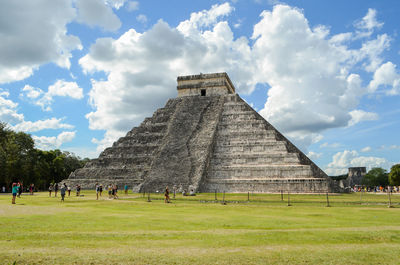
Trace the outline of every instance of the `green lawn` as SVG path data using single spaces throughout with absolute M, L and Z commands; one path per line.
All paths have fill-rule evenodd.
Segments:
M 400 264 L 400 195 L 396 194 L 391 197 L 394 208 L 388 208 L 388 196 L 383 194 L 350 194 L 329 196 L 330 207 L 326 207 L 326 195 L 290 195 L 291 206 L 287 207 L 287 193 L 281 202 L 281 194 L 250 194 L 248 203 L 248 194 L 225 194 L 226 205 L 214 201 L 214 194 L 203 194 L 193 197 L 183 197 L 178 194 L 171 204 L 164 204 L 161 195 L 153 194 L 151 203 L 140 194 L 120 195 L 120 200 L 108 200 L 106 194 L 97 202 L 93 191 L 83 191 L 84 197 L 71 196 L 62 204 L 58 198 L 49 198 L 47 193 L 37 193 L 33 196 L 25 195 L 17 199 L 17 205 L 11 205 L 11 196 L 0 195 L 0 264 L 53 264 Z M 222 200 L 224 195 L 218 194 L 218 200 Z

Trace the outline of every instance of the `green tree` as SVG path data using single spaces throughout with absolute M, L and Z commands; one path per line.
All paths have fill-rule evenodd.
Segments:
M 389 180 L 391 185 L 396 185 L 396 186 L 400 185 L 400 164 L 397 164 L 392 166 L 389 174 Z
M 9 129 L 6 123 L 0 122 L 0 185 L 5 185 L 9 189 L 12 182 L 17 181 L 23 182 L 25 188 L 32 183 L 37 187 L 41 189 L 46 189 L 51 182 L 59 182 L 64 179 L 68 178 L 69 174 L 73 171 L 84 166 L 88 159 L 81 160 L 80 158 L 69 152 L 63 152 L 57 149 L 56 150 L 44 151 L 34 148 L 34 141 L 30 135 L 22 132 L 15 132 Z
M 381 168 L 372 168 L 365 176 L 363 179 L 362 184 L 368 186 L 372 187 L 375 186 L 387 186 L 389 183 L 388 175 L 385 169 Z

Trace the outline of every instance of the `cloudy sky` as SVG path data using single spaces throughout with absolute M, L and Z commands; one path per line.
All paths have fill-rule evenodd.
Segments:
M 0 121 L 7 122 L 13 130 L 26 132 L 32 135 L 37 148 L 69 150 L 82 157 L 96 158 L 102 150 L 165 104 L 168 98 L 176 97 L 176 77 L 180 75 L 215 72 L 227 72 L 235 85 L 238 93 L 263 116 L 291 140 L 330 175 L 345 173 L 350 166 L 382 167 L 388 169 L 400 160 L 400 44 L 398 11 L 400 4 L 398 0 L 330 1 L 308 0 L 298 1 L 246 0 L 218 1 L 148 0 L 144 1 L 114 0 L 0 0 Z

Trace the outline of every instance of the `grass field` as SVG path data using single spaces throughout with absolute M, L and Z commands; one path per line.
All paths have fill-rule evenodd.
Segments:
M 25 195 L 17 199 L 17 205 L 11 205 L 11 196 L 0 195 L 0 264 L 85 264 L 400 264 L 400 195 L 392 195 L 393 208 L 388 208 L 388 196 L 384 194 L 355 194 L 329 195 L 330 207 L 326 207 L 326 195 L 290 195 L 291 206 L 287 207 L 287 193 L 281 202 L 281 194 L 250 194 L 248 203 L 248 194 L 229 194 L 225 195 L 226 205 L 214 201 L 214 194 L 201 194 L 194 197 L 183 197 L 179 194 L 171 204 L 164 204 L 161 195 L 153 194 L 151 203 L 139 194 L 120 195 L 119 200 L 109 200 L 105 194 L 97 202 L 93 191 L 83 191 L 84 197 L 71 196 L 62 204 L 59 198 L 49 198 L 47 193 L 37 193 L 33 196 Z M 218 200 L 222 200 L 222 194 L 218 194 Z

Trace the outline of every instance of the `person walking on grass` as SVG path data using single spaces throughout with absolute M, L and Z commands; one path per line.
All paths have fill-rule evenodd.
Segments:
M 19 199 L 21 196 L 23 187 L 21 183 L 19 181 L 18 184 L 18 195 Z
M 126 183 L 124 187 L 125 195 L 129 194 L 128 193 L 128 186 Z
M 13 183 L 12 186 L 12 204 L 15 204 L 16 198 L 18 191 L 19 187 L 17 183 Z
M 112 190 L 112 194 L 114 199 L 118 199 L 119 198 L 117 192 L 118 194 L 118 186 L 115 184 L 114 183 Z
M 62 185 L 61 186 L 60 192 L 61 198 L 61 202 L 64 202 L 64 200 L 66 192 L 66 187 L 65 183 Z
M 112 187 L 111 182 L 108 186 L 108 191 L 109 199 L 111 199 L 113 194 L 112 193 L 113 188 Z
M 51 194 L 53 189 L 53 185 L 51 184 L 50 184 L 48 189 L 49 193 L 49 197 L 51 197 Z
M 78 185 L 76 187 L 76 196 L 80 196 L 81 187 L 82 186 Z
M 31 195 L 33 195 L 34 189 L 34 184 L 31 184 L 29 187 L 30 196 Z
M 102 184 L 100 184 L 99 189 L 99 194 L 101 198 L 102 196 L 103 187 Z
M 59 188 L 59 186 L 57 182 L 54 187 L 55 197 L 57 197 L 57 193 Z
M 167 186 L 164 193 L 165 198 L 164 202 L 165 200 L 165 203 L 170 203 L 170 199 L 168 186 Z
M 98 183 L 97 182 L 95 186 L 96 196 L 96 200 L 98 200 L 99 199 L 100 187 Z
M 70 197 L 71 189 L 70 185 L 68 185 L 67 189 L 68 193 L 68 197 Z

